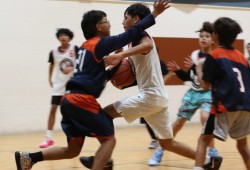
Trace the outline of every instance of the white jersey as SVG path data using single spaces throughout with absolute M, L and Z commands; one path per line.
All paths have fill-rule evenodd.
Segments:
M 204 90 L 201 86 L 200 82 L 198 81 L 198 77 L 196 71 L 197 70 L 192 70 L 191 68 L 190 72 L 190 76 L 192 83 L 192 87 L 190 87 L 194 90 L 199 91 Z M 191 57 L 192 60 L 195 65 L 199 65 L 198 64 L 205 61 L 205 57 L 203 56 L 201 57 L 199 56 L 200 50 L 196 50 L 192 52 Z
M 168 98 L 167 92 L 166 92 L 163 78 L 158 53 L 155 45 L 153 41 L 153 49 L 147 54 L 139 54 L 135 56 L 130 57 L 132 60 L 135 66 L 136 78 L 139 90 L 139 91 L 144 93 L 148 95 L 152 95 L 156 100 L 163 101 L 163 106 L 167 106 L 167 102 Z
M 146 55 L 141 54 L 130 57 L 134 63 L 136 75 L 137 84 L 140 92 L 133 96 L 127 97 L 118 101 L 113 104 L 115 110 L 123 116 L 128 123 L 132 122 L 138 118 L 143 117 L 153 130 L 156 135 L 159 139 L 166 139 L 173 138 L 172 126 L 167 109 L 168 105 L 168 96 L 165 87 L 162 74 L 159 57 L 154 43 L 154 48 Z
M 73 74 L 73 69 L 76 56 L 75 51 L 75 45 L 72 45 L 70 44 L 67 50 L 63 52 L 59 51 L 59 49 L 58 47 L 52 50 L 52 51 L 54 66 L 52 78 L 53 86 L 52 91 L 52 95 L 57 96 L 59 96 L 64 95 L 65 91 L 65 86 L 67 82 Z

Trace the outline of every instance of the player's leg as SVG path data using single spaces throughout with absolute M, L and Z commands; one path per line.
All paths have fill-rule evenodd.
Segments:
M 237 141 L 237 148 L 242 157 L 244 162 L 247 169 L 248 170 L 250 170 L 250 151 L 248 147 L 247 138 L 243 138 L 238 140 Z
M 212 156 L 219 156 L 219 152 L 218 151 L 215 147 L 215 141 L 213 137 L 208 145 L 208 151 L 207 155 L 211 157 Z M 204 109 L 205 110 L 201 110 L 201 113 L 200 120 L 203 126 L 205 126 L 205 124 L 207 120 L 210 113 L 208 112 Z
M 43 152 L 28 153 L 30 152 L 18 152 L 20 151 L 15 152 L 15 156 L 16 164 L 18 170 L 27 169 L 31 169 L 34 164 L 41 161 L 52 160 L 70 159 L 75 157 L 78 156 L 81 151 L 82 146 L 83 142 L 79 143 L 79 140 L 75 138 L 70 140 L 67 147 L 52 147 L 42 151 Z
M 215 127 L 215 115 L 211 114 L 210 115 L 207 120 L 204 127 L 203 126 L 203 131 L 198 140 L 198 143 L 196 151 L 195 161 L 195 165 L 194 170 L 199 170 L 204 168 L 204 164 L 205 165 L 205 169 L 209 169 L 212 167 L 217 170 L 220 166 L 222 161 L 222 157 L 218 156 L 206 157 L 206 151 L 209 144 L 214 137 L 214 134 L 213 134 Z
M 47 148 L 47 147 L 52 145 L 54 144 L 53 135 L 53 130 L 55 122 L 56 117 L 56 113 L 58 106 L 59 105 L 60 105 L 61 100 L 62 96 L 52 96 L 51 105 L 51 106 L 48 119 L 47 129 L 44 141 L 38 146 L 41 148 Z
M 112 167 L 107 167 L 109 166 L 113 166 L 108 164 L 107 163 L 110 159 L 112 155 L 113 150 L 116 142 L 115 137 L 112 137 L 108 139 L 102 138 L 100 138 L 98 139 L 101 144 L 101 145 L 95 155 L 94 162 L 92 168 L 94 170 L 104 169 L 103 168 L 103 167 L 110 168 Z M 107 166 L 105 165 L 107 164 Z
M 175 137 L 177 134 L 182 128 L 188 119 L 189 120 L 190 120 L 198 108 L 197 104 L 197 100 L 195 100 L 195 98 L 194 94 L 196 93 L 193 89 L 189 89 L 184 95 L 181 102 L 180 108 L 179 108 L 176 121 L 173 124 L 173 133 Z
M 194 159 L 195 157 L 195 150 L 186 145 L 186 144 L 179 142 L 173 140 L 173 135 L 172 126 L 167 109 L 166 107 L 159 112 L 145 117 L 145 119 L 154 131 L 157 136 L 158 136 L 158 140 L 161 146 L 164 150 L 167 150 L 181 155 L 186 157 Z
M 182 128 L 188 119 L 184 118 L 177 118 L 173 124 L 173 135 L 176 136 L 177 134 Z

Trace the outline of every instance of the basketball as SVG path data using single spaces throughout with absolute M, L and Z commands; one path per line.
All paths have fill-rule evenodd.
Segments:
M 116 86 L 120 86 L 125 87 L 131 85 L 136 79 L 135 80 L 135 75 L 133 69 L 133 65 L 132 65 L 133 63 L 127 59 L 123 59 L 121 64 L 118 69 L 115 73 L 111 79 L 111 83 L 116 87 Z

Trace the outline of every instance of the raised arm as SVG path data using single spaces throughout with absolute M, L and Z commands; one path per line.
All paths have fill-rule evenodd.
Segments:
M 170 0 L 156 0 L 154 4 L 154 8 L 152 12 L 147 16 L 139 22 L 136 24 L 129 30 L 121 34 L 115 36 L 111 36 L 103 38 L 97 46 L 96 49 L 103 49 L 101 50 L 96 50 L 96 56 L 101 59 L 104 55 L 108 55 L 109 53 L 113 52 L 118 49 L 123 47 L 132 41 L 146 29 L 150 27 L 155 24 L 155 17 L 156 17 L 166 10 L 166 9 L 170 7 Z

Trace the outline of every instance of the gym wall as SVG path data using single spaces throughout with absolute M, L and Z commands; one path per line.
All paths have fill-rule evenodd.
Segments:
M 55 35 L 56 29 L 62 27 L 71 29 L 75 35 L 72 44 L 80 45 L 85 41 L 81 31 L 80 24 L 83 13 L 91 9 L 95 9 L 102 10 L 106 12 L 111 23 L 111 34 L 117 34 L 124 31 L 122 26 L 123 12 L 132 2 L 125 1 L 103 0 L 7 0 L 1 1 L 0 12 L 0 34 L 1 38 L 0 63 L 0 96 L 0 134 L 17 133 L 26 133 L 36 131 L 45 131 L 50 107 L 51 93 L 51 89 L 48 82 L 48 55 L 51 49 L 59 45 Z M 250 41 L 250 23 L 248 19 L 250 16 L 249 9 L 245 8 L 229 7 L 221 7 L 194 5 L 174 4 L 167 11 L 156 19 L 156 25 L 147 30 L 156 41 L 160 49 L 160 55 L 165 61 L 175 59 L 180 65 L 182 59 L 194 49 L 198 48 L 197 33 L 194 32 L 201 27 L 204 21 L 213 21 L 219 17 L 224 16 L 230 17 L 238 21 L 242 27 L 244 31 L 238 38 L 241 42 L 241 51 L 245 46 L 246 42 Z M 169 95 L 169 110 L 171 120 L 175 120 L 182 96 L 189 87 L 186 85 L 167 85 L 166 89 Z M 114 88 L 109 82 L 102 95 L 98 100 L 102 106 L 109 104 L 119 99 L 138 92 L 137 88 L 135 87 L 122 91 Z M 115 127 L 123 127 L 140 126 L 137 120 L 130 125 L 121 118 L 115 120 Z M 58 110 L 55 130 L 61 130 L 60 123 L 60 111 Z M 199 122 L 199 114 L 196 114 L 190 123 L 195 123 Z M 150 7 L 152 10 L 152 2 L 149 2 Z

